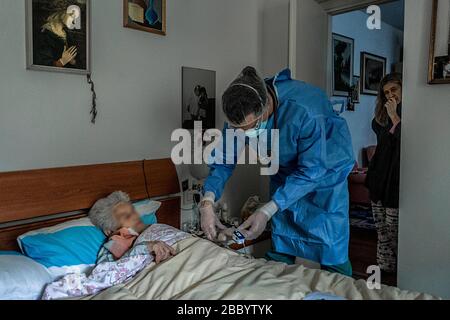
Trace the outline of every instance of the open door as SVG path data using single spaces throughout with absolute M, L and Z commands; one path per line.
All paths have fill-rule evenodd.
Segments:
M 316 0 L 291 0 L 290 5 L 290 51 L 289 56 L 290 66 L 294 78 L 313 84 L 329 92 L 328 75 L 328 65 L 331 61 L 328 60 L 329 41 L 330 16 Z

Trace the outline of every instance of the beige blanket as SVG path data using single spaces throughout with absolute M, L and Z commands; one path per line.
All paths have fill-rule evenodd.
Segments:
M 168 300 L 173 299 L 192 300 L 257 300 L 302 299 L 308 294 L 314 292 L 328 293 L 349 299 L 434 299 L 429 295 L 405 291 L 391 287 L 383 286 L 381 290 L 369 290 L 365 281 L 358 281 L 341 275 L 328 273 L 324 271 L 307 269 L 301 266 L 289 266 L 285 264 L 247 258 L 235 252 L 219 247 L 208 241 L 196 238 L 189 238 L 178 243 L 175 247 L 179 253 L 171 259 L 159 265 L 152 264 L 131 281 L 123 285 L 113 287 L 93 297 L 88 297 L 84 299 L 111 300 L 130 299 L 153 300 Z

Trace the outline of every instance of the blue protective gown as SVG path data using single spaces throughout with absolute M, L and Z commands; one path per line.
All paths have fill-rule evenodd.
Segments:
M 273 201 L 278 205 L 279 211 L 272 217 L 272 240 L 275 251 L 281 253 L 312 260 L 323 265 L 337 265 L 346 263 L 348 259 L 349 229 L 349 199 L 347 178 L 354 166 L 355 161 L 350 134 L 345 120 L 334 113 L 330 101 L 324 92 L 320 89 L 300 81 L 292 80 L 290 70 L 284 70 L 273 78 L 266 81 L 274 87 L 278 98 L 277 121 L 280 139 L 279 161 L 280 167 L 278 174 L 271 177 L 270 193 Z M 217 200 L 221 198 L 226 183 L 232 175 L 235 165 L 213 165 L 204 186 L 204 192 L 213 192 Z M 268 129 L 274 129 L 274 115 L 269 120 Z

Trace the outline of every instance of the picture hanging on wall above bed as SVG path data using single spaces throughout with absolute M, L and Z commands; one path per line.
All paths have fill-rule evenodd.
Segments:
M 428 83 L 431 84 L 446 84 L 450 83 L 450 0 L 433 0 L 432 19 L 429 62 Z
M 90 0 L 26 0 L 27 47 L 27 69 L 45 71 L 84 74 L 90 74 L 90 47 L 89 43 L 90 35 Z
M 350 89 L 352 85 L 353 70 L 354 62 L 354 39 L 350 38 L 337 34 L 333 34 L 333 47 L 332 45 L 333 53 L 333 96 L 339 96 L 348 97 Z
M 385 76 L 387 71 L 386 69 L 387 59 L 383 57 L 368 53 L 362 51 L 361 56 L 361 94 L 377 96 L 380 82 Z
M 124 0 L 123 19 L 124 28 L 125 27 L 166 36 L 166 0 Z
M 193 68 L 183 67 L 182 70 L 182 117 L 183 121 L 182 125 L 183 129 L 192 130 L 196 121 L 201 121 L 203 130 L 214 129 L 216 126 L 215 120 L 216 114 L 216 72 L 214 71 Z

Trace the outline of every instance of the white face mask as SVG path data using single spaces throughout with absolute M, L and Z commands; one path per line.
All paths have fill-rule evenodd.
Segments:
M 245 131 L 245 135 L 250 138 L 255 138 L 261 135 L 261 133 L 265 131 L 267 128 L 268 122 L 267 120 L 263 122 L 262 122 L 254 128 Z

